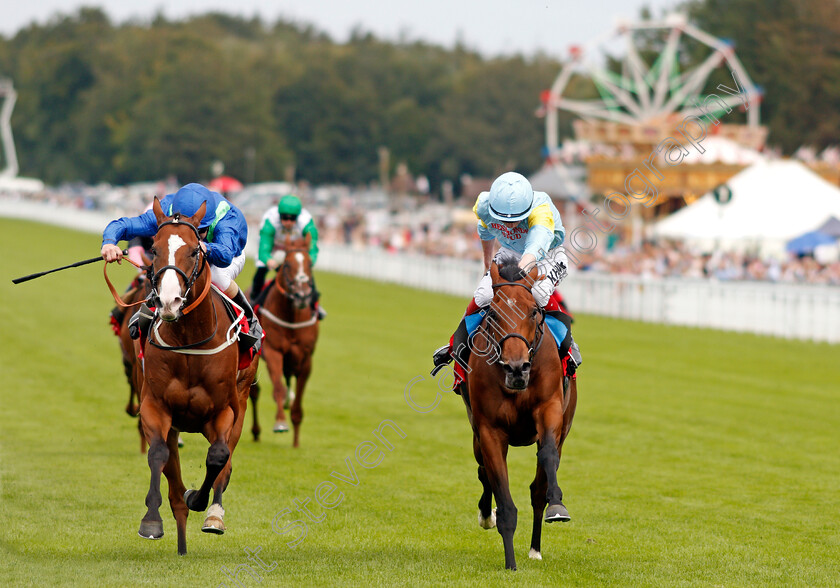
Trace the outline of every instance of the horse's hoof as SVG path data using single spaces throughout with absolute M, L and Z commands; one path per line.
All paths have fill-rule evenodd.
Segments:
M 202 529 L 203 532 L 216 534 L 220 535 L 224 533 L 226 529 L 223 521 L 223 517 L 225 512 L 223 508 L 218 504 L 212 504 L 208 510 L 207 515 L 203 524 Z
M 206 509 L 207 505 L 206 501 L 202 504 L 198 504 L 195 502 L 198 491 L 194 489 L 190 489 L 185 492 L 184 496 L 184 500 L 187 506 L 190 510 L 198 512 L 202 512 Z
M 535 560 L 542 560 L 542 557 L 540 552 L 535 550 L 536 549 L 531 548 L 529 552 L 529 558 Z
M 284 433 L 289 431 L 289 425 L 284 421 L 279 421 L 274 424 L 273 431 L 275 433 Z
M 482 528 L 487 529 L 491 529 L 496 527 L 496 509 L 494 508 L 491 513 L 489 517 L 483 517 L 480 511 L 478 517 L 479 519 L 479 524 Z
M 138 534 L 145 539 L 155 540 L 160 539 L 164 534 L 162 521 L 150 521 L 142 520 Z
M 561 503 L 556 505 L 551 505 L 547 508 L 544 521 L 547 523 L 560 522 L 567 522 L 571 520 L 571 518 L 565 506 Z
M 206 533 L 210 533 L 220 535 L 224 534 L 226 528 L 222 520 L 217 517 L 208 516 L 204 522 L 201 530 Z

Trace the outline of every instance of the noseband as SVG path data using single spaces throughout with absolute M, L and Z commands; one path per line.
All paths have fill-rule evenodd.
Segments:
M 173 270 L 183 278 L 186 284 L 186 290 L 183 295 L 184 301 L 181 306 L 185 304 L 190 291 L 207 264 L 206 255 L 199 245 L 196 252 L 196 261 L 189 277 L 182 269 L 177 266 L 172 264 L 166 265 L 154 272 L 154 266 L 153 264 L 148 267 L 147 273 L 152 289 L 152 296 L 157 297 L 158 293 L 159 281 L 166 270 Z M 201 238 L 198 229 L 191 224 L 180 220 L 180 215 L 176 214 L 173 219 L 161 223 L 158 227 L 158 232 L 167 225 L 186 226 L 193 230 L 200 243 Z M 185 314 L 193 308 L 194 304 L 183 313 Z
M 497 342 L 500 352 L 503 344 L 506 340 L 514 338 L 519 339 L 524 342 L 528 349 L 528 361 L 531 362 L 535 354 L 540 348 L 543 338 L 544 331 L 545 313 L 544 309 L 539 309 L 540 316 L 540 320 L 536 328 L 533 341 L 529 341 L 522 335 L 518 333 L 510 333 L 506 334 Z M 530 292 L 530 287 L 524 284 L 517 282 L 500 282 L 502 283 L 493 284 L 491 288 L 495 289 L 504 286 L 517 286 L 525 288 Z M 502 363 L 500 353 L 497 363 Z

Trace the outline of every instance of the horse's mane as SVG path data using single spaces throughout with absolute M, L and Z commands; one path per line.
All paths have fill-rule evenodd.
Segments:
M 522 280 L 526 278 L 527 274 L 523 269 L 519 267 L 517 263 L 511 261 L 499 266 L 499 274 L 505 281 L 514 282 Z

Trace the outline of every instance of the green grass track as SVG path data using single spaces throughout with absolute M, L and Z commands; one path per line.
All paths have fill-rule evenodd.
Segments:
M 259 411 L 264 440 L 254 444 L 246 432 L 235 453 L 233 478 L 225 498 L 227 533 L 221 537 L 200 533 L 201 513 L 190 513 L 186 557 L 176 555 L 175 527 L 162 484 L 165 537 L 153 543 L 136 535 L 150 478 L 146 459 L 139 452 L 135 421 L 122 412 L 128 396 L 116 340 L 106 321 L 112 304 L 98 263 L 13 286 L 10 279 L 97 255 L 98 236 L 0 218 L 0 567 L 0 584 L 10 586 L 236 586 L 228 571 L 244 586 L 485 586 L 502 584 L 526 586 L 837 586 L 840 570 L 840 347 L 744 335 L 580 316 L 573 327 L 586 361 L 580 376 L 577 416 L 558 473 L 572 522 L 543 529 L 543 562 L 528 559 L 531 512 L 528 489 L 535 467 L 535 448 L 512 448 L 509 458 L 513 496 L 520 512 L 515 544 L 519 572 L 504 572 L 501 538 L 477 525 L 478 482 L 462 400 L 448 393 L 434 406 L 437 384 L 427 375 L 432 351 L 446 340 L 463 311 L 466 300 L 325 273 L 316 275 L 329 316 L 324 323 L 306 398 L 301 449 L 292 450 L 290 435 L 272 435 L 273 407 L 265 370 Z M 187 434 L 181 460 L 185 485 L 196 488 L 202 479 L 207 443 L 201 436 Z M 313 518 L 297 546 L 288 547 L 303 527 L 277 534 L 302 515 L 295 510 L 307 500 Z M 367 441 L 384 450 L 380 464 L 361 468 L 355 454 Z M 315 504 L 316 489 L 324 481 L 336 482 L 336 508 L 325 509 Z M 415 403 L 435 407 L 422 414 L 409 407 L 403 393 L 411 380 Z M 384 428 L 391 451 L 372 432 L 389 419 L 405 436 Z M 131 278 L 132 267 L 113 268 L 113 278 L 120 288 Z M 352 478 L 352 463 L 357 483 L 340 482 L 331 472 Z M 249 265 L 239 282 L 246 286 L 254 270 Z M 263 562 L 248 560 L 247 548 Z

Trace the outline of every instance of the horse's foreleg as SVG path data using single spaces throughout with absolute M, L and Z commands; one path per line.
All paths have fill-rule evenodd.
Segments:
M 504 548 L 506 569 L 516 570 L 516 565 L 513 544 L 513 538 L 517 523 L 517 511 L 509 491 L 508 471 L 506 461 L 508 445 L 506 439 L 502 439 L 497 432 L 488 428 L 479 428 L 479 434 L 481 454 L 488 480 L 497 504 L 496 522 L 498 531 L 502 537 Z
M 275 424 L 272 430 L 276 433 L 287 432 L 288 430 L 284 408 L 283 408 L 286 396 L 288 392 L 284 379 L 283 366 L 284 360 L 282 352 L 271 348 L 267 345 L 263 345 L 263 356 L 267 365 L 273 388 L 273 397 L 277 407 L 275 418 Z
M 543 467 L 538 463 L 536 469 L 535 479 L 530 486 L 531 496 L 531 502 L 533 510 L 533 523 L 531 543 L 531 547 L 529 553 L 529 558 L 541 560 L 541 542 L 542 518 L 546 505 L 547 479 Z
M 562 402 L 555 402 L 544 410 L 537 422 L 537 428 L 539 449 L 537 453 L 538 465 L 544 472 L 547 480 L 546 496 L 548 507 L 545 516 L 546 522 L 566 522 L 570 520 L 569 514 L 562 502 L 563 495 L 557 480 L 557 472 L 560 460 L 560 446 L 563 440 L 564 420 Z
M 296 391 L 294 400 L 291 407 L 291 418 L 294 430 L 293 448 L 299 447 L 299 439 L 300 429 L 303 417 L 302 401 L 306 384 L 310 375 L 312 361 L 310 355 L 304 363 L 296 376 Z
M 163 536 L 163 526 L 159 511 L 162 500 L 160 489 L 160 478 L 162 470 L 169 459 L 169 450 L 165 440 L 168 435 L 171 424 L 171 416 L 146 398 L 141 404 L 140 414 L 145 436 L 149 444 L 148 459 L 151 474 L 150 487 L 146 497 L 147 512 L 141 521 L 139 533 L 143 538 L 158 539 Z
M 230 451 L 226 440 L 234 423 L 234 412 L 231 407 L 227 407 L 218 414 L 214 420 L 205 426 L 203 433 L 210 443 L 205 463 L 206 468 L 205 477 L 200 488 L 196 490 L 188 490 L 185 495 L 185 500 L 190 510 L 202 512 L 206 509 L 209 501 L 210 491 L 219 475 L 227 463 L 230 456 Z
M 240 438 L 244 423 L 248 400 L 248 396 L 241 396 L 240 408 L 229 437 L 228 446 L 230 454 L 226 463 L 213 484 L 213 501 L 208 511 L 202 527 L 202 531 L 221 535 L 225 532 L 224 517 L 225 512 L 222 503 L 222 496 L 228 485 L 232 474 L 232 455 Z
M 258 441 L 261 433 L 261 428 L 259 424 L 257 409 L 260 390 L 259 384 L 255 382 L 249 386 L 249 396 L 251 401 L 252 411 L 252 426 L 251 430 L 254 441 Z
M 178 440 L 179 432 L 174 429 L 170 429 L 167 439 L 167 447 L 169 451 L 169 458 L 164 467 L 163 472 L 167 479 L 169 489 L 168 496 L 172 512 L 176 522 L 177 534 L 177 547 L 179 556 L 187 554 L 186 543 L 186 525 L 189 512 L 184 500 L 185 487 L 182 480 L 178 447 Z

